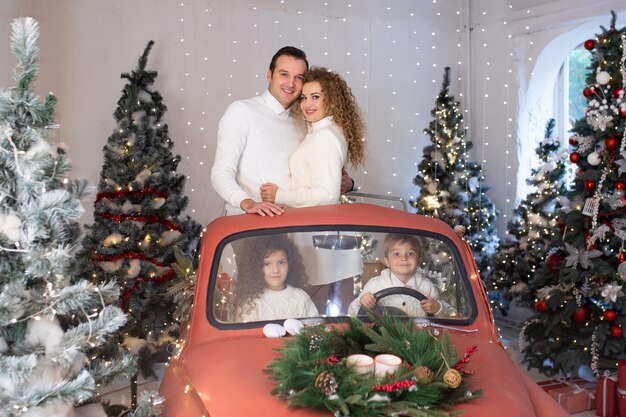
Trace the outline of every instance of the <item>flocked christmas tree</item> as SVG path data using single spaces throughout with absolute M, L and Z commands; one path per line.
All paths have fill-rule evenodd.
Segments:
M 532 306 L 534 295 L 530 290 L 528 284 L 537 270 L 543 263 L 558 230 L 556 222 L 556 211 L 559 206 L 558 198 L 566 192 L 565 176 L 566 168 L 559 140 L 552 138 L 555 123 L 555 119 L 550 119 L 547 123 L 543 140 L 538 145 L 535 151 L 539 161 L 539 166 L 531 171 L 531 176 L 525 182 L 533 189 L 514 211 L 514 216 L 507 226 L 507 237 L 500 245 L 493 259 L 494 269 L 486 283 L 492 308 L 498 308 L 505 316 L 508 310 L 510 301 L 514 299 L 519 305 Z
M 43 416 L 103 415 L 102 406 L 95 401 L 96 388 L 119 376 L 134 372 L 133 357 L 119 350 L 119 356 L 102 360 L 92 355 L 92 350 L 111 338 L 126 321 L 124 313 L 117 305 L 120 289 L 115 282 L 105 280 L 96 284 L 78 275 L 75 260 L 83 235 L 78 220 L 84 211 L 80 200 L 92 191 L 85 180 L 72 180 L 68 176 L 71 167 L 65 152 L 49 142 L 55 134 L 54 113 L 57 98 L 49 94 L 42 100 L 31 91 L 38 72 L 39 30 L 37 22 L 31 18 L 18 18 L 12 22 L 11 48 L 19 63 L 14 72 L 15 87 L 0 91 L 0 407 L 3 416 Z
M 626 253 L 623 248 L 626 237 L 626 216 L 624 194 L 626 187 L 626 141 L 623 137 L 626 118 L 623 81 L 626 75 L 624 47 L 626 43 L 625 30 L 615 28 L 616 17 L 613 12 L 610 29 L 603 28 L 596 38 L 585 41 L 584 47 L 592 53 L 592 63 L 586 79 L 587 87 L 582 91 L 588 102 L 586 117 L 576 122 L 570 142 L 572 146 L 570 161 L 578 166 L 573 188 L 559 213 L 559 232 L 555 244 L 557 248 L 549 253 L 545 263 L 530 284 L 536 292 L 535 315 L 527 320 L 519 337 L 526 364 L 547 374 L 579 374 L 589 367 L 596 374 L 608 364 L 614 364 L 616 357 L 626 352 L 626 341 L 622 330 L 626 322 L 626 298 L 623 286 L 626 279 Z
M 201 227 L 187 216 L 180 218 L 189 200 L 182 193 L 186 177 L 176 172 L 181 156 L 172 154 L 173 143 L 168 134 L 168 126 L 162 121 L 166 109 L 161 94 L 151 88 L 157 75 L 156 71 L 146 70 L 148 56 L 153 44 L 151 40 L 140 57 L 136 70 L 121 75 L 127 80 L 114 115 L 116 126 L 103 150 L 104 158 L 94 209 L 94 224 L 88 227 L 84 254 L 85 264 L 94 282 L 115 280 L 121 287 L 120 305 L 130 318 L 123 330 L 121 343 L 139 354 L 139 366 L 144 376 L 153 376 L 153 363 L 167 361 L 165 347 L 177 337 L 178 326 L 173 316 L 176 307 L 172 295 L 167 293 L 169 282 L 176 275 L 172 265 L 175 261 L 175 248 L 179 246 L 185 252 L 195 248 Z
M 491 258 L 497 249 L 498 241 L 495 228 L 496 212 L 495 207 L 485 194 L 488 190 L 484 183 L 485 179 L 480 164 L 469 159 L 469 152 L 473 143 L 465 138 L 465 127 L 459 103 L 449 93 L 450 69 L 446 66 L 441 90 L 436 100 L 436 107 L 430 112 L 434 118 L 424 132 L 429 135 L 432 143 L 423 149 L 423 159 L 418 166 L 419 171 L 413 181 L 420 189 L 420 197 L 411 203 L 417 210 L 418 214 L 436 217 L 453 226 L 461 225 L 467 229 L 465 236 L 472 248 L 482 277 L 488 276 L 491 270 Z

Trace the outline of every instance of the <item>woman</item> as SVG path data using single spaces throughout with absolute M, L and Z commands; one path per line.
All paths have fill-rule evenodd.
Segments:
M 291 180 L 291 188 L 278 188 L 274 183 L 265 183 L 260 188 L 263 201 L 291 207 L 301 207 L 339 203 L 341 183 L 341 172 L 348 157 L 354 167 L 364 163 L 364 138 L 365 126 L 355 99 L 350 89 L 341 76 L 322 67 L 313 67 L 306 73 L 298 112 L 304 115 L 308 125 L 309 132 L 303 141 L 291 156 L 289 164 Z

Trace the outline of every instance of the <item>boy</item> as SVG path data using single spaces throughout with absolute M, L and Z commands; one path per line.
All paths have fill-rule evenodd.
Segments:
M 387 267 L 380 275 L 369 280 L 365 285 L 359 297 L 350 304 L 348 311 L 349 316 L 356 316 L 361 306 L 372 309 L 376 304 L 374 293 L 390 287 L 408 287 L 418 291 L 428 298 L 420 301 L 413 297 L 405 295 L 391 295 L 380 299 L 378 305 L 398 308 L 410 317 L 424 317 L 426 313 L 436 315 L 445 315 L 444 303 L 438 301 L 439 291 L 430 280 L 421 276 L 416 270 L 421 262 L 422 244 L 417 236 L 389 233 L 384 240 L 384 262 Z

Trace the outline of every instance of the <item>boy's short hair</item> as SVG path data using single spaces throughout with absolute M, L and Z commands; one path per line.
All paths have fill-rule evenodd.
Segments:
M 405 243 L 409 244 L 419 257 L 421 258 L 422 252 L 422 245 L 421 240 L 417 236 L 405 234 L 393 233 L 388 233 L 384 239 L 384 256 L 387 257 L 389 251 L 393 245 Z
M 270 72 L 273 74 L 276 64 L 277 59 L 281 56 L 286 55 L 304 61 L 306 66 L 307 71 L 309 68 L 309 64 L 307 58 L 306 53 L 300 49 L 292 46 L 285 46 L 278 50 L 273 56 L 270 63 L 269 68 Z

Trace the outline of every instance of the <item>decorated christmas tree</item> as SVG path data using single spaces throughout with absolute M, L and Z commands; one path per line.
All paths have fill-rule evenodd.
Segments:
M 11 48 L 19 63 L 14 72 L 15 87 L 0 92 L 0 408 L 4 416 L 43 416 L 103 415 L 102 406 L 95 401 L 97 387 L 108 383 L 116 377 L 134 372 L 133 356 L 119 351 L 119 356 L 102 360 L 92 355 L 92 350 L 111 338 L 126 323 L 126 316 L 118 306 L 119 288 L 115 282 L 105 280 L 96 284 L 78 275 L 75 261 L 83 236 L 78 220 L 84 212 L 80 201 L 94 190 L 83 180 L 73 180 L 68 177 L 71 166 L 65 152 L 51 143 L 57 126 L 54 122 L 55 97 L 49 93 L 43 100 L 31 91 L 38 73 L 39 25 L 33 18 L 18 18 L 12 22 Z
M 615 29 L 616 15 L 612 13 L 610 29 L 603 28 L 596 38 L 584 41 L 584 46 L 592 55 L 592 64 L 586 78 L 587 87 L 581 92 L 587 99 L 588 106 L 585 117 L 575 123 L 574 134 L 569 141 L 571 146 L 570 161 L 577 166 L 574 186 L 560 211 L 558 220 L 559 232 L 544 264 L 530 283 L 532 291 L 536 291 L 535 315 L 527 320 L 520 336 L 524 360 L 528 365 L 550 375 L 560 373 L 568 375 L 581 374 L 590 367 L 595 374 L 626 352 L 626 341 L 622 330 L 626 322 L 626 298 L 623 287 L 626 276 L 626 253 L 623 248 L 626 237 L 626 217 L 624 193 L 626 186 L 626 142 L 623 137 L 626 118 L 623 83 L 626 74 L 624 45 L 626 41 L 625 29 Z
M 459 103 L 449 93 L 450 77 L 450 69 L 446 66 L 444 75 L 442 88 L 436 100 L 436 107 L 430 112 L 434 119 L 424 131 L 429 136 L 432 143 L 423 149 L 423 159 L 418 166 L 419 171 L 413 181 L 420 189 L 420 197 L 415 201 L 411 201 L 412 206 L 416 208 L 418 214 L 436 217 L 453 226 L 463 226 L 466 230 L 465 238 L 472 247 L 482 278 L 488 277 L 492 268 L 491 259 L 497 248 L 498 242 L 495 227 L 497 213 L 493 204 L 485 194 L 490 189 L 484 185 L 485 178 L 480 164 L 469 159 L 469 152 L 473 143 L 465 138 L 465 127 Z
M 547 123 L 543 140 L 538 145 L 535 151 L 539 161 L 539 166 L 531 171 L 531 177 L 525 181 L 533 189 L 514 211 L 514 219 L 507 224 L 507 238 L 501 244 L 493 260 L 494 270 L 486 282 L 490 300 L 493 308 L 498 308 L 505 316 L 508 310 L 510 301 L 514 299 L 519 305 L 532 306 L 534 297 L 529 288 L 528 283 L 543 263 L 558 230 L 556 223 L 556 211 L 559 206 L 557 199 L 566 192 L 565 178 L 566 168 L 559 140 L 552 138 L 555 123 L 554 119 L 550 119 Z
M 94 224 L 89 226 L 85 244 L 84 263 L 94 282 L 116 281 L 121 288 L 120 306 L 129 315 L 129 321 L 122 331 L 121 343 L 139 354 L 139 366 L 144 376 L 153 376 L 153 363 L 167 361 L 166 346 L 177 337 L 178 325 L 173 317 L 176 306 L 172 295 L 167 293 L 169 281 L 176 275 L 172 265 L 175 261 L 175 248 L 181 248 L 184 253 L 195 248 L 201 227 L 187 216 L 180 218 L 189 200 L 182 193 L 186 177 L 176 172 L 180 157 L 172 154 L 173 143 L 168 134 L 168 126 L 162 121 L 166 109 L 162 96 L 151 88 L 157 75 L 156 71 L 146 70 L 148 55 L 153 45 L 150 40 L 139 60 L 138 66 L 133 72 L 121 74 L 127 81 L 114 114 L 116 125 L 104 148 L 104 159 L 94 209 Z

